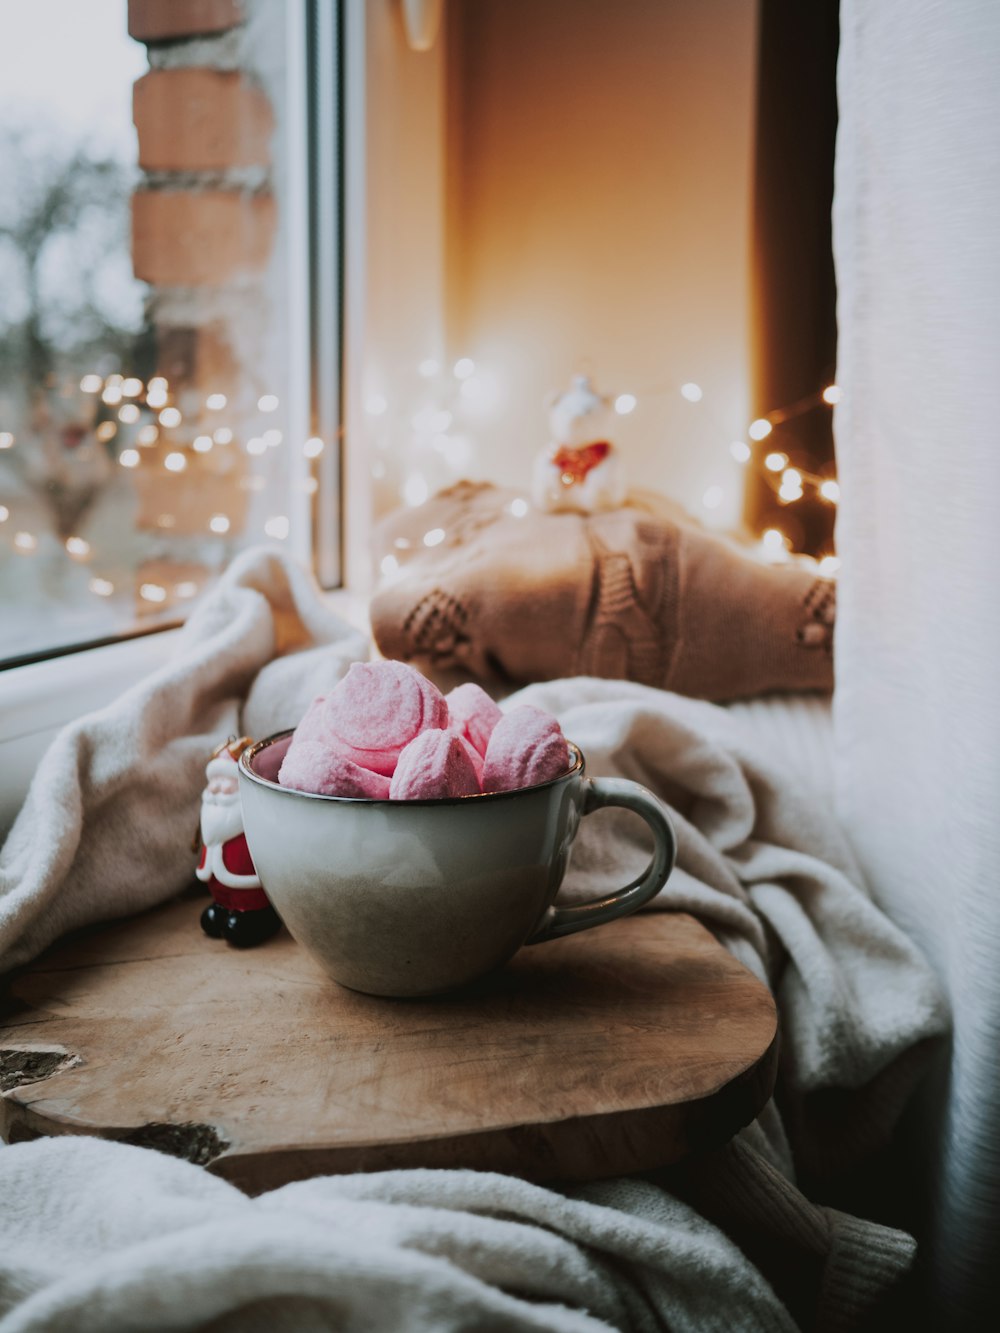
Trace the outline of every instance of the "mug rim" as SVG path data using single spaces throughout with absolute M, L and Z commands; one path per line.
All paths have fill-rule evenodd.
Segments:
M 585 772 L 585 758 L 579 746 L 567 740 L 568 747 L 574 759 L 569 768 L 555 777 L 530 786 L 489 793 L 481 792 L 458 796 L 434 798 L 403 799 L 339 796 L 305 791 L 297 788 L 284 786 L 255 772 L 250 765 L 261 751 L 293 734 L 296 728 L 292 727 L 271 734 L 247 747 L 238 758 L 238 773 L 258 786 L 288 796 L 343 805 L 379 807 L 441 807 L 470 802 L 494 802 L 514 798 L 529 792 L 537 792 L 564 782 L 575 776 L 583 777 Z

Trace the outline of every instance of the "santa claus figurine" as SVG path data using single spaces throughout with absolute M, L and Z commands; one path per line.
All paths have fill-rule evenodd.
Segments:
M 207 785 L 202 795 L 200 826 L 201 853 L 196 872 L 197 878 L 207 884 L 214 901 L 202 912 L 201 925 L 206 934 L 242 948 L 262 943 L 280 928 L 280 919 L 268 899 L 255 872 L 244 833 L 236 761 L 251 741 L 246 737 L 225 742 L 218 747 L 206 768 Z
M 617 451 L 609 439 L 613 422 L 612 398 L 597 393 L 587 375 L 576 375 L 566 392 L 551 394 L 547 400 L 551 441 L 536 459 L 532 482 L 532 501 L 537 509 L 550 512 L 568 511 L 589 514 L 620 507 L 624 502 L 626 490 Z

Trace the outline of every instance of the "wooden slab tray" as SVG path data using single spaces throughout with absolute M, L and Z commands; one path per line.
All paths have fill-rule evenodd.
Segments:
M 252 1193 L 320 1173 L 426 1166 L 498 1170 L 537 1180 L 582 1180 L 652 1168 L 724 1141 L 757 1115 L 772 1090 L 776 1060 L 776 1014 L 770 994 L 690 916 L 649 912 L 520 952 L 508 967 L 471 989 L 436 999 L 385 1000 L 352 993 L 329 981 L 285 932 L 258 949 L 240 953 L 201 934 L 198 918 L 206 899 L 189 896 L 134 918 L 79 932 L 6 981 L 0 1003 L 0 1132 L 10 1142 L 54 1134 L 90 1134 L 159 1148 L 202 1164 Z

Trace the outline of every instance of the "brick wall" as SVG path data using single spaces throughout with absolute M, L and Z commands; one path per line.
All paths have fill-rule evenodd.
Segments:
M 275 244 L 277 221 L 271 154 L 276 119 L 268 96 L 255 74 L 248 34 L 253 0 L 128 0 L 128 33 L 147 47 L 149 70 L 133 86 L 133 112 L 142 176 L 132 199 L 132 256 L 135 275 L 150 286 L 147 309 L 156 348 L 155 373 L 168 381 L 169 402 L 181 411 L 181 424 L 161 431 L 136 473 L 140 526 L 190 538 L 209 534 L 212 517 L 224 513 L 229 520 L 226 543 L 242 535 L 255 478 L 243 447 L 259 395 L 273 388 L 262 376 L 263 327 L 268 317 L 267 267 Z M 182 472 L 174 474 L 161 466 L 168 453 L 181 451 L 187 463 Z M 193 441 L 217 432 L 223 436 L 207 451 L 196 449 Z M 205 401 L 211 394 L 226 396 L 225 410 L 210 409 Z

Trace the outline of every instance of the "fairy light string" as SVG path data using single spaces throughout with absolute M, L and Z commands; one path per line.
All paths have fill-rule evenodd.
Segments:
M 91 428 L 94 440 L 117 450 L 117 465 L 128 470 L 156 468 L 176 476 L 184 474 L 196 457 L 233 444 L 249 456 L 265 454 L 283 443 L 283 432 L 271 426 L 241 442 L 229 425 L 220 425 L 189 440 L 187 428 L 177 435 L 186 418 L 173 398 L 167 378 L 157 375 L 145 382 L 137 376 L 88 372 L 78 381 L 78 392 L 97 401 L 100 420 Z M 196 596 L 201 587 L 188 577 L 169 588 L 149 580 L 139 584 L 138 598 L 156 607 L 171 598 L 186 600 Z M 67 556 L 77 564 L 99 563 L 100 552 L 79 535 L 70 535 L 61 542 Z M 17 529 L 10 539 L 13 552 L 24 558 L 39 553 L 41 536 L 26 529 Z M 291 524 L 287 514 L 271 513 L 261 523 L 265 535 L 280 542 L 288 539 Z M 96 598 L 109 599 L 117 592 L 114 582 L 96 571 L 86 586 Z M 233 522 L 228 514 L 217 511 L 207 521 L 205 536 L 219 538 L 230 532 Z M 203 400 L 199 425 L 207 413 L 217 417 L 229 404 L 226 394 L 211 391 Z M 256 411 L 263 415 L 273 414 L 280 406 L 277 394 L 263 393 L 256 399 Z M 325 441 L 313 436 L 302 445 L 304 458 L 315 461 L 325 451 Z M 264 490 L 265 477 L 254 475 L 241 479 L 241 486 L 248 491 Z M 176 526 L 176 515 L 165 511 L 157 517 L 156 527 L 167 532 Z M 13 431 L 0 430 L 0 450 L 14 449 L 18 441 Z M 10 507 L 0 503 L 0 527 L 16 528 Z M 312 475 L 302 485 L 312 494 L 319 484 Z
M 750 422 L 745 433 L 751 443 L 744 439 L 733 440 L 729 446 L 730 457 L 742 465 L 752 465 L 755 472 L 769 485 L 783 505 L 797 504 L 810 492 L 826 504 L 837 505 L 841 491 L 835 477 L 815 472 L 798 463 L 793 464 L 787 452 L 769 443 L 775 429 L 818 409 L 833 407 L 842 400 L 843 392 L 839 385 L 832 383 L 787 405 L 773 409 Z M 672 389 L 657 387 L 636 393 L 620 394 L 614 401 L 615 410 L 622 416 L 633 412 L 642 398 L 664 396 L 677 392 L 689 403 L 701 404 L 706 396 L 698 383 L 686 382 Z M 723 497 L 720 487 L 710 487 L 703 502 L 706 508 L 714 508 Z
M 88 374 L 78 382 L 81 393 L 98 398 L 108 414 L 94 429 L 95 438 L 106 445 L 117 438 L 120 427 L 128 428 L 117 454 L 117 464 L 126 469 L 156 466 L 173 475 L 183 474 L 196 457 L 236 443 L 248 456 L 263 456 L 284 443 L 281 430 L 266 428 L 239 443 L 232 427 L 204 420 L 209 413 L 216 420 L 229 404 L 225 394 L 211 391 L 203 399 L 199 433 L 189 440 L 175 440 L 173 433 L 184 424 L 184 414 L 172 399 L 169 383 L 163 376 L 154 376 L 145 383 L 136 376 Z M 842 388 L 832 383 L 790 404 L 777 407 L 748 423 L 745 437 L 729 442 L 729 456 L 765 481 L 783 507 L 795 506 L 810 498 L 835 508 L 841 496 L 837 478 L 808 469 L 775 444 L 775 432 L 788 423 L 817 410 L 832 408 L 842 400 Z M 481 408 L 480 369 L 470 357 L 460 357 L 448 372 L 432 357 L 419 362 L 418 373 L 426 382 L 444 374 L 455 383 L 455 401 L 448 407 L 439 404 L 414 413 L 411 423 L 416 437 L 430 436 L 438 453 L 446 452 L 455 411 L 469 402 Z M 643 400 L 677 394 L 698 410 L 713 415 L 705 391 L 694 380 L 617 393 L 612 405 L 623 418 L 635 412 Z M 758 536 L 763 559 L 787 560 L 791 542 L 778 526 L 771 525 Z M 410 471 L 401 482 L 400 499 L 417 508 L 429 498 L 431 487 L 420 471 Z M 69 557 L 78 563 L 90 562 L 95 553 L 85 539 L 70 535 L 63 544 Z M 272 514 L 263 521 L 264 534 L 283 542 L 291 531 L 287 514 Z M 12 544 L 17 555 L 30 556 L 36 553 L 40 541 L 32 531 L 15 531 Z M 364 402 L 365 412 L 371 418 L 386 417 L 391 405 L 385 393 L 372 392 Z M 221 510 L 209 516 L 206 535 L 221 538 L 231 532 L 232 518 Z M 170 594 L 161 584 L 143 583 L 138 592 L 143 601 L 160 605 Z M 95 573 L 88 586 L 94 596 L 107 599 L 116 591 L 113 582 Z M 723 486 L 710 485 L 701 499 L 705 509 L 716 509 L 726 500 Z M 325 451 L 325 441 L 312 436 L 301 445 L 304 457 L 313 462 Z M 269 416 L 279 408 L 279 398 L 266 392 L 255 401 L 258 413 Z M 196 595 L 197 585 L 187 579 L 173 588 L 173 596 L 183 599 Z M 834 555 L 824 555 L 817 562 L 821 572 L 832 576 L 840 563 Z M 17 441 L 12 431 L 0 431 L 0 450 L 14 449 Z M 400 568 L 398 556 L 390 555 L 382 559 L 382 573 L 389 574 Z M 517 499 L 510 508 L 515 517 L 528 513 L 527 501 Z M 444 539 L 444 533 L 433 529 L 423 539 L 429 547 Z M 157 526 L 168 531 L 174 524 L 173 514 L 160 514 Z M 246 489 L 261 490 L 262 475 L 245 478 Z M 10 509 L 0 504 L 0 526 L 10 522 Z M 386 472 L 378 459 L 371 468 L 376 478 Z M 309 494 L 319 486 L 313 475 L 305 483 Z M 716 421 L 721 439 L 727 434 Z
M 749 422 L 743 438 L 731 441 L 727 449 L 731 458 L 767 483 L 781 507 L 793 507 L 810 499 L 835 508 L 840 500 L 840 487 L 834 475 L 816 472 L 793 459 L 773 438 L 783 426 L 816 410 L 833 408 L 843 397 L 841 387 L 831 383 L 793 402 L 775 408 Z M 437 406 L 426 406 L 411 417 L 412 434 L 398 494 L 401 502 L 418 509 L 434 490 L 418 460 L 426 452 L 431 431 L 447 432 L 452 414 L 444 406 L 460 411 L 464 399 L 473 398 L 480 369 L 471 358 L 462 357 L 448 370 L 431 357 L 419 363 L 418 372 L 423 380 L 444 379 Z M 709 396 L 698 382 L 678 380 L 619 392 L 611 402 L 615 412 L 622 417 L 633 415 L 645 399 L 679 395 L 708 417 L 721 440 L 729 434 L 714 415 Z M 772 563 L 791 558 L 813 559 L 801 552 L 793 552 L 791 539 L 778 527 L 769 525 L 758 536 L 760 557 Z M 386 392 L 375 390 L 364 401 L 365 414 L 375 423 L 392 415 L 405 416 L 403 407 L 391 401 Z M 708 512 L 719 508 L 726 500 L 726 488 L 714 483 L 705 490 L 701 503 Z M 405 553 L 383 555 L 380 568 L 385 576 L 398 574 L 407 557 Z M 816 562 L 822 574 L 832 576 L 839 568 L 839 559 L 831 553 L 820 556 Z M 376 455 L 370 469 L 377 482 L 388 476 L 385 462 Z M 448 436 L 441 432 L 430 442 L 439 454 L 447 454 Z M 510 509 L 515 516 L 527 512 L 527 502 L 518 499 Z

